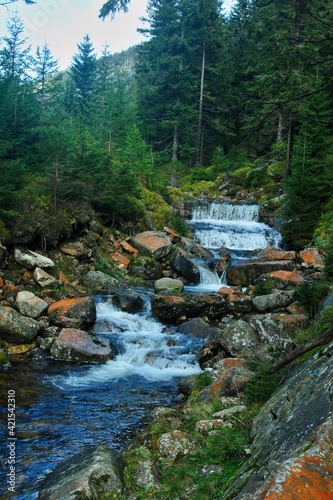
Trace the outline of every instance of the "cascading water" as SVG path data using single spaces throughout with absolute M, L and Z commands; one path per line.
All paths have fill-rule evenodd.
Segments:
M 192 210 L 192 219 L 186 222 L 194 229 L 195 238 L 201 246 L 211 251 L 216 261 L 221 256 L 220 251 L 228 250 L 230 254 L 231 258 L 247 258 L 254 255 L 255 250 L 266 248 L 268 246 L 279 248 L 282 242 L 281 236 L 279 232 L 265 224 L 259 222 L 259 206 L 254 204 L 208 203 L 199 202 Z M 216 271 L 213 269 L 210 260 L 208 271 L 206 263 L 202 262 L 197 262 L 200 270 L 201 276 L 200 290 L 216 289 L 222 284 L 226 284 L 224 274 L 219 277 Z
M 200 204 L 193 209 L 192 218 L 188 223 L 194 230 L 196 239 L 204 247 L 213 250 L 217 250 L 221 248 L 225 248 L 232 251 L 247 251 L 265 248 L 270 245 L 277 248 L 281 245 L 281 236 L 279 232 L 265 224 L 258 222 L 259 214 L 259 209 L 258 205 L 234 205 L 227 203 L 220 204 L 216 203 L 209 204 Z
M 167 406 L 176 401 L 178 392 L 175 378 L 201 372 L 194 353 L 204 340 L 167 330 L 151 317 L 149 300 L 145 311 L 139 314 L 131 314 L 120 311 L 105 297 L 97 297 L 96 301 L 97 313 L 96 332 L 111 341 L 116 351 L 115 358 L 102 365 L 79 365 L 40 359 L 28 364 L 13 366 L 15 377 L 11 372 L 2 374 L 0 381 L 0 391 L 1 407 L 6 408 L 7 387 L 15 391 L 18 404 L 16 415 L 17 448 L 16 479 L 17 500 L 32 500 L 37 499 L 41 481 L 56 465 L 71 457 L 88 445 L 105 444 L 121 452 L 132 436 L 149 423 L 151 410 L 157 406 Z M 0 474 L 0 496 L 6 495 L 6 467 Z M 6 442 L 5 428 L 0 430 L 0 441 Z

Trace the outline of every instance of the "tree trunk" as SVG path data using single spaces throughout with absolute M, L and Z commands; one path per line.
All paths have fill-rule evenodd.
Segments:
M 198 121 L 197 134 L 196 143 L 197 157 L 197 161 L 200 165 L 202 164 L 203 150 L 203 132 L 202 121 L 203 99 L 204 84 L 205 68 L 205 42 L 203 46 L 202 59 L 201 75 L 200 86 L 200 96 L 199 100 Z

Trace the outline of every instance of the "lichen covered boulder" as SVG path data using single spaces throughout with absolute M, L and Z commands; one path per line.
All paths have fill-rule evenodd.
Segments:
M 113 355 L 111 347 L 108 341 L 103 339 L 103 340 L 92 334 L 81 330 L 69 328 L 64 328 L 53 343 L 50 352 L 52 357 L 58 360 L 70 362 L 83 363 L 93 362 L 98 363 L 103 363 L 109 360 Z
M 89 327 L 95 323 L 96 319 L 96 306 L 94 300 L 90 297 L 82 297 L 78 298 L 64 299 L 50 305 L 47 312 L 54 325 L 73 328 L 82 328 Z
M 25 317 L 12 308 L 7 306 L 0 306 L 0 337 L 1 339 L 11 343 L 24 344 L 30 343 L 38 334 L 40 327 L 37 321 L 31 318 Z

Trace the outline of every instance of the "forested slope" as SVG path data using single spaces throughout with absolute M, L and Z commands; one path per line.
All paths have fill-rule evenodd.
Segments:
M 107 224 L 134 231 L 150 225 L 177 224 L 168 206 L 176 199 L 204 195 L 215 198 L 221 191 L 232 198 L 242 189 L 249 190 L 260 202 L 278 197 L 283 235 L 288 244 L 298 249 L 315 241 L 326 249 L 330 248 L 332 211 L 332 46 L 333 18 L 331 2 L 305 0 L 272 2 L 265 0 L 239 0 L 227 17 L 220 1 L 150 0 L 147 7 L 146 26 L 147 41 L 123 54 L 110 55 L 107 46 L 98 60 L 88 34 L 80 41 L 68 71 L 60 72 L 47 44 L 31 54 L 22 21 L 16 14 L 8 20 L 9 34 L 0 39 L 0 166 L 1 172 L 0 205 L 0 237 L 7 245 L 21 243 L 39 248 L 52 247 L 86 223 L 93 211 Z M 102 10 L 103 17 L 123 6 L 128 2 L 106 2 Z M 151 213 L 160 211 L 154 222 L 145 216 L 147 207 Z

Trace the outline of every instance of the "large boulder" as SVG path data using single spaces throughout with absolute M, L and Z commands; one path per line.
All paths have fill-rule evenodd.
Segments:
M 193 283 L 200 283 L 200 271 L 197 265 L 193 261 L 191 255 L 183 249 L 176 247 L 175 246 L 169 256 L 169 260 L 172 267 L 175 271 L 183 276 L 188 280 Z
M 289 306 L 295 299 L 295 295 L 296 295 L 295 291 L 283 291 L 281 292 L 277 292 L 270 294 L 259 296 L 254 297 L 252 301 L 256 309 L 260 312 L 271 311 L 280 309 Z
M 206 315 L 210 319 L 217 319 L 222 318 L 226 311 L 225 297 L 217 294 L 199 294 L 169 295 L 165 295 L 161 293 L 152 295 L 151 299 L 152 315 L 162 321 L 173 323 L 202 315 Z
M 131 313 L 138 312 L 143 310 L 145 305 L 143 299 L 138 293 L 131 289 L 123 290 L 122 291 L 116 292 L 112 299 L 113 304 L 117 307 L 123 311 L 129 312 Z
M 53 343 L 50 351 L 52 358 L 63 361 L 81 363 L 89 363 L 93 362 L 98 363 L 103 363 L 110 359 L 113 355 L 112 350 L 108 341 L 100 339 L 94 335 L 81 330 L 69 328 L 64 328 Z
M 303 275 L 295 271 L 281 271 L 275 271 L 260 275 L 259 277 L 255 279 L 254 284 L 268 283 L 266 282 L 271 283 L 274 288 L 280 289 L 284 289 L 290 286 L 294 286 L 293 287 L 301 285 L 306 281 Z
M 245 463 L 241 473 L 233 479 L 223 497 L 227 500 L 264 499 L 302 500 L 307 499 L 331 499 L 333 488 L 333 466 L 332 462 L 333 450 L 332 431 L 333 427 L 332 412 L 332 383 L 333 367 L 332 362 L 333 342 L 325 350 L 309 358 L 292 371 L 287 379 L 261 409 L 254 422 L 252 432 L 251 459 Z
M 74 328 L 82 328 L 89 327 L 95 323 L 96 319 L 96 306 L 92 297 L 81 297 L 79 298 L 63 299 L 50 305 L 47 312 L 50 319 L 55 325 L 60 326 Z
M 238 320 L 233 322 L 220 331 L 217 339 L 226 351 L 230 353 L 230 355 L 239 358 L 250 358 L 256 355 L 260 349 L 260 342 L 256 330 L 243 320 Z
M 120 286 L 118 280 L 112 277 L 111 276 L 100 271 L 90 271 L 81 279 L 81 283 L 86 287 L 94 294 L 111 294 L 118 290 Z
M 187 322 L 182 324 L 178 326 L 177 331 L 184 334 L 189 334 L 195 337 L 202 338 L 209 340 L 214 340 L 220 335 L 222 330 L 220 328 L 212 326 L 201 318 L 193 318 Z
M 121 454 L 103 445 L 94 447 L 88 447 L 78 454 L 56 467 L 46 478 L 39 493 L 39 500 L 56 500 L 60 499 L 73 500 L 80 498 L 94 499 L 101 498 L 108 494 L 115 498 L 123 492 L 123 473 L 125 464 Z
M 44 269 L 51 269 L 55 267 L 55 263 L 51 259 L 36 252 L 29 250 L 23 250 L 16 248 L 14 252 L 14 257 L 17 262 L 24 267 L 30 269 L 34 269 L 37 267 Z
M 294 262 L 290 260 L 262 261 L 241 261 L 231 262 L 226 271 L 227 282 L 231 285 L 239 285 L 246 286 L 254 283 L 254 282 L 260 275 L 270 273 L 274 271 L 293 271 L 295 266 Z
M 324 259 L 322 255 L 320 253 L 318 248 L 307 248 L 299 253 L 302 265 L 305 268 L 315 268 L 313 269 L 323 270 L 325 265 Z
M 21 344 L 26 344 L 36 337 L 39 331 L 40 327 L 36 320 L 23 316 L 9 306 L 0 306 L 0 338 L 7 341 L 7 342 Z
M 141 233 L 140 233 L 131 238 L 130 242 L 132 246 L 141 252 L 145 253 L 157 260 L 161 259 L 169 254 L 173 247 L 172 243 L 169 237 L 163 233 L 154 231 L 146 231 Z
M 21 291 L 23 292 L 18 292 L 15 304 L 20 313 L 26 316 L 33 318 L 38 318 L 48 307 L 48 303 L 31 292 L 27 291 Z
M 129 266 L 129 270 L 132 275 L 139 277 L 146 280 L 156 280 L 162 277 L 162 268 L 161 264 L 152 258 L 148 257 L 140 256 L 135 259 Z
M 156 281 L 154 285 L 154 290 L 156 293 L 163 292 L 167 292 L 174 293 L 183 292 L 184 290 L 184 284 L 181 280 L 165 277 Z

